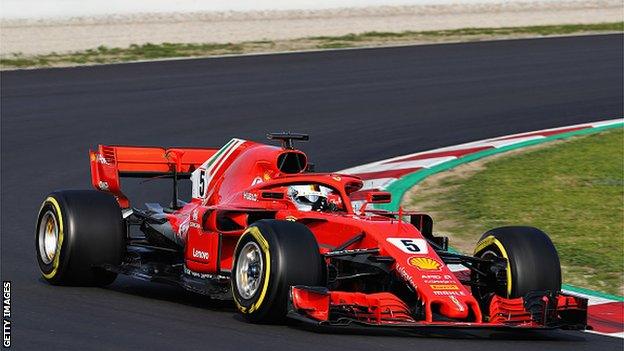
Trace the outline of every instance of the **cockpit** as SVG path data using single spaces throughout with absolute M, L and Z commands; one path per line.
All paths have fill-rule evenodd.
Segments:
M 357 177 L 327 173 L 323 174 L 316 174 L 305 173 L 295 175 L 279 177 L 258 182 L 249 189 L 243 192 L 243 198 L 255 202 L 262 200 L 273 201 L 276 205 L 280 203 L 303 212 L 345 213 L 350 214 L 354 213 L 351 196 L 356 193 L 362 188 L 362 181 Z M 259 206 L 267 206 L 266 202 L 262 204 L 258 203 Z M 240 206 L 250 206 L 249 202 Z
M 287 195 L 299 211 L 307 211 L 330 212 L 344 211 L 344 204 L 338 191 L 333 190 L 332 188 L 315 183 L 310 184 L 292 185 L 288 187 Z

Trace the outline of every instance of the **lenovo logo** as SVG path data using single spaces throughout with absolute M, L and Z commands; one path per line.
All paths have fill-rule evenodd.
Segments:
M 192 256 L 196 258 L 205 259 L 203 260 L 208 260 L 209 256 L 209 253 L 204 251 L 197 250 L 193 248 L 192 251 Z

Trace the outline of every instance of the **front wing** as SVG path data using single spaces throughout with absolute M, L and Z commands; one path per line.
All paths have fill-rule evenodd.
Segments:
M 533 292 L 519 298 L 508 299 L 495 296 L 489 304 L 489 315 L 486 321 L 477 320 L 471 321 L 437 320 L 429 318 L 425 319 L 418 318 L 418 312 L 411 309 L 399 297 L 387 292 L 368 294 L 353 292 L 330 291 L 323 287 L 293 286 L 290 293 L 288 317 L 314 326 L 337 327 L 375 327 L 421 329 L 440 328 L 537 330 L 542 329 L 558 329 L 579 330 L 592 329 L 587 324 L 587 299 L 559 292 Z

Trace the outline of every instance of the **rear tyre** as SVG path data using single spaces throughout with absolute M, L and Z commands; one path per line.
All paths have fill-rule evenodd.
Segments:
M 231 283 L 234 300 L 238 310 L 247 321 L 254 323 L 278 323 L 283 321 L 286 315 L 289 296 L 291 286 L 297 285 L 320 286 L 324 284 L 323 263 L 315 237 L 305 225 L 294 222 L 274 220 L 260 220 L 251 225 L 240 238 L 235 249 Z
M 118 274 L 102 269 L 103 265 L 120 265 L 125 249 L 125 229 L 120 208 L 113 195 L 93 190 L 67 190 L 53 192 L 42 203 L 38 217 L 35 242 L 37 259 L 43 278 L 50 283 L 56 285 L 108 285 L 114 281 Z
M 547 234 L 537 228 L 522 226 L 510 226 L 493 229 L 483 234 L 476 247 L 474 256 L 487 259 L 494 256 L 507 259 L 506 284 L 496 287 L 476 288 L 472 292 L 483 301 L 493 294 L 508 298 L 522 297 L 526 294 L 533 291 L 547 291 L 558 292 L 561 288 L 561 271 L 559 258 L 555 247 Z

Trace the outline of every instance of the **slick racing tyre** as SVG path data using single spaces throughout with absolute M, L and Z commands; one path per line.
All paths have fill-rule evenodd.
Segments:
M 493 294 L 508 298 L 522 297 L 526 294 L 533 291 L 547 291 L 558 292 L 561 288 L 561 272 L 560 263 L 557 251 L 547 234 L 537 228 L 521 226 L 510 226 L 493 229 L 483 234 L 476 247 L 474 256 L 487 259 L 494 256 L 507 259 L 506 278 L 501 279 L 507 283 L 496 287 L 492 286 L 483 288 L 476 287 L 472 292 L 485 303 L 485 299 Z
M 296 222 L 272 220 L 259 220 L 249 227 L 240 238 L 235 249 L 231 280 L 233 297 L 238 310 L 246 320 L 255 323 L 277 323 L 283 321 L 286 314 L 290 287 L 296 285 L 319 286 L 324 285 L 324 274 L 323 263 L 315 237 L 305 225 Z
M 125 248 L 125 229 L 120 208 L 112 195 L 94 190 L 53 191 L 42 203 L 37 220 L 35 242 L 37 259 L 43 278 L 51 284 L 60 285 L 106 285 L 112 283 L 118 274 L 101 269 L 103 264 L 120 265 Z

